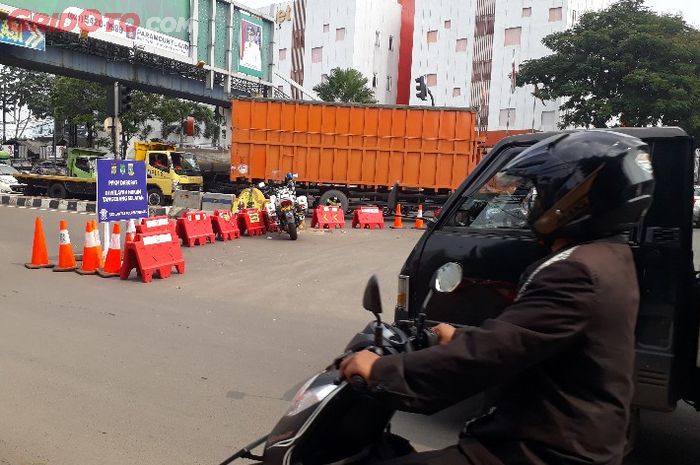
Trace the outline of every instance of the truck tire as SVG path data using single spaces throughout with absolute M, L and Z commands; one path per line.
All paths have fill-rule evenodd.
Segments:
M 156 187 L 152 187 L 147 190 L 148 196 L 148 206 L 160 206 L 164 205 L 164 196 L 161 190 Z
M 335 197 L 340 201 L 343 211 L 347 213 L 349 210 L 349 200 L 347 196 L 344 192 L 334 189 L 326 191 L 319 197 L 318 204 L 320 206 L 325 206 L 328 200 Z
M 297 227 L 295 223 L 289 223 L 287 227 L 290 238 L 293 241 L 297 240 L 298 236 L 298 234 Z
M 47 191 L 47 195 L 52 198 L 63 199 L 67 198 L 67 189 L 63 183 L 55 183 L 50 185 Z

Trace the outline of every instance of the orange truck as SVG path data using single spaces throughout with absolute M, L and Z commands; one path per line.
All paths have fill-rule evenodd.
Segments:
M 476 130 L 476 115 L 471 109 L 364 105 L 237 98 L 232 101 L 232 136 L 230 181 L 236 185 L 249 185 L 256 182 L 280 180 L 288 171 L 297 174 L 297 191 L 313 198 L 322 205 L 335 196 L 347 211 L 351 204 L 368 202 L 392 206 L 397 199 L 405 205 L 427 204 L 437 206 L 459 185 L 482 159 Z

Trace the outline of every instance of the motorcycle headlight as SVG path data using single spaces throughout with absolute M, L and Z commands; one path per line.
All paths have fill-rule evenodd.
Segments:
M 293 416 L 309 408 L 318 404 L 322 401 L 332 392 L 338 387 L 334 385 L 324 385 L 311 388 L 311 384 L 315 381 L 317 377 L 313 377 L 299 389 L 292 402 L 292 404 L 286 414 L 286 416 Z

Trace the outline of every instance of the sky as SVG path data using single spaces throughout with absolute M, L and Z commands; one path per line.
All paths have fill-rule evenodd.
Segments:
M 696 0 L 646 0 L 646 4 L 654 10 L 659 12 L 668 13 L 676 13 L 680 12 L 686 21 L 700 29 L 700 1 Z M 257 8 L 277 2 L 269 0 L 238 0 L 243 4 L 253 8 Z

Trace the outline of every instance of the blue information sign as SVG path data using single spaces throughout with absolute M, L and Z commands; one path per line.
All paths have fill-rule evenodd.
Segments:
M 3 43 L 43 51 L 45 50 L 45 34 L 38 26 L 18 19 L 8 18 L 0 18 L 0 43 Z
M 140 161 L 97 160 L 97 215 L 100 223 L 142 218 L 148 216 L 148 200 L 145 162 Z

